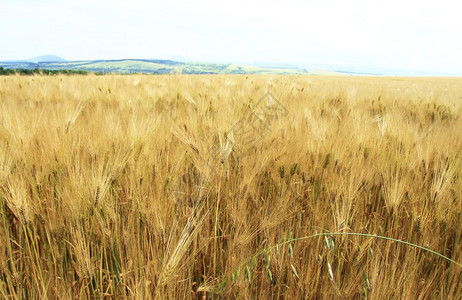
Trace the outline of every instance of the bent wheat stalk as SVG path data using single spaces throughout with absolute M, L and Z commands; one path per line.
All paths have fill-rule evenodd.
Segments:
M 367 237 L 386 240 L 397 242 L 402 244 L 420 249 L 440 257 L 462 268 L 462 263 L 459 263 L 448 257 L 426 247 L 421 246 L 416 244 L 401 240 L 384 236 L 376 235 L 372 234 L 356 233 L 334 232 L 335 233 L 324 232 L 322 233 L 318 233 L 308 236 L 296 238 L 288 239 L 288 240 L 273 246 L 264 249 L 260 251 L 248 260 L 244 262 L 244 264 L 264 253 L 277 247 L 293 242 L 300 241 L 322 236 L 354 236 Z

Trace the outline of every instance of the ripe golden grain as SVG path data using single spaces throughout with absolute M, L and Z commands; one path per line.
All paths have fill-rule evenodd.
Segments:
M 419 248 L 410 248 L 397 240 L 427 247 L 461 263 L 462 202 L 462 81 L 450 78 L 395 78 L 288 76 L 89 76 L 34 76 L 0 77 L 0 259 L 4 282 L 0 284 L 0 294 L 6 298 L 34 298 L 62 299 L 114 297 L 125 298 L 195 299 L 199 297 L 308 299 L 323 298 L 437 298 L 458 299 L 462 294 L 461 267 Z M 324 240 L 324 236 L 280 242 L 311 235 L 319 231 L 337 233 Z M 365 234 L 375 234 L 392 239 L 373 239 Z M 271 248 L 263 259 L 254 255 Z M 275 97 L 259 103 L 268 92 Z M 337 232 L 364 234 L 343 236 Z

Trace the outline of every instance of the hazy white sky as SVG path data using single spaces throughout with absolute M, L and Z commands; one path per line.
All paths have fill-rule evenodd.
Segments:
M 357 0 L 331 0 L 241 1 L 200 0 L 190 1 L 173 0 L 159 1 L 137 0 L 0 0 L 0 60 L 23 59 L 46 54 L 55 54 L 70 60 L 85 59 L 148 58 L 169 58 L 177 55 L 197 60 L 231 62 L 270 62 L 303 64 L 324 63 L 373 66 L 437 72 L 462 72 L 462 5 L 460 1 L 441 0 L 437 1 L 391 0 L 387 1 Z

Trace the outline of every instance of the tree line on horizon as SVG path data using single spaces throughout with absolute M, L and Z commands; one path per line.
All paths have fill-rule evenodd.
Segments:
M 17 74 L 22 75 L 52 75 L 65 74 L 69 75 L 73 74 L 84 75 L 88 74 L 88 72 L 84 70 L 74 70 L 64 69 L 60 70 L 40 69 L 41 68 L 27 69 L 22 68 L 16 69 L 12 69 L 0 67 L 0 75 L 13 75 Z

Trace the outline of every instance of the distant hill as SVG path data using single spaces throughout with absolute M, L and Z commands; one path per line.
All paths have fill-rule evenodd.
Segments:
M 55 55 L 42 55 L 44 56 L 40 56 L 24 60 L 26 62 L 31 62 L 35 63 L 42 62 L 63 62 L 67 61 L 63 58 Z
M 22 61 L 10 61 L 0 62 L 0 67 L 12 69 L 33 69 L 38 68 L 52 70 L 79 70 L 102 73 L 109 73 L 132 74 L 136 73 L 153 74 L 168 74 L 172 73 L 179 74 L 297 74 L 299 75 L 308 74 L 307 70 L 296 68 L 280 68 L 282 67 L 273 68 L 243 65 L 233 64 L 211 63 L 189 62 L 183 62 L 171 60 L 139 59 L 104 60 L 82 61 L 66 61 L 59 57 L 55 56 L 43 56 Z

